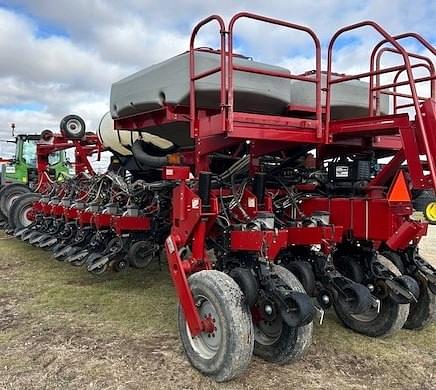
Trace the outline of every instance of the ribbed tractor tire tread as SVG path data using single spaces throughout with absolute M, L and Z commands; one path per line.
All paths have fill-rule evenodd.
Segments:
M 9 226 L 13 229 L 20 229 L 25 227 L 21 222 L 19 218 L 19 213 L 22 208 L 40 199 L 40 195 L 35 193 L 28 193 L 22 195 L 18 197 L 11 207 L 8 212 L 8 220 Z
M 18 196 L 24 194 L 32 192 L 29 187 L 23 184 L 19 183 L 13 183 L 6 186 L 0 191 L 0 211 L 7 221 L 8 215 L 8 211 L 12 205 L 8 204 L 8 197 L 12 195 Z
M 242 375 L 246 370 L 252 358 L 254 343 L 254 332 L 250 313 L 241 290 L 234 280 L 222 272 L 214 270 L 203 270 L 191 275 L 188 280 L 194 298 L 200 295 L 205 296 L 214 306 L 220 315 L 224 317 L 222 335 L 224 341 L 216 355 L 209 359 L 204 359 L 194 350 L 191 344 L 183 311 L 179 303 L 178 307 L 178 326 L 180 338 L 187 357 L 193 366 L 203 374 L 212 378 L 218 382 L 228 381 Z

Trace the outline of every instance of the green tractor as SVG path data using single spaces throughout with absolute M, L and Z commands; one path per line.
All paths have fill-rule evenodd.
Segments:
M 15 155 L 13 159 L 5 161 L 1 166 L 0 185 L 0 223 L 7 221 L 7 211 L 16 197 L 25 193 L 32 192 L 38 184 L 37 149 L 36 144 L 45 136 L 50 136 L 51 132 L 44 131 L 41 135 L 22 134 L 14 136 L 13 140 L 5 141 L 11 142 L 16 144 Z M 63 180 L 64 177 L 69 175 L 70 169 L 70 164 L 66 157 L 65 151 L 58 151 L 49 156 L 49 162 L 50 166 L 49 173 L 53 180 Z

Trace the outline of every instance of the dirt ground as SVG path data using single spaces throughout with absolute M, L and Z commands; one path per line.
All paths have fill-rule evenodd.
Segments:
M 195 372 L 184 357 L 175 327 L 176 299 L 165 265 L 160 270 L 157 264 L 144 271 L 132 270 L 122 274 L 111 274 L 98 278 L 84 271 L 54 260 L 48 253 L 1 234 L 0 239 L 0 389 L 242 389 L 436 389 L 436 323 L 420 332 L 402 330 L 392 337 L 385 339 L 371 339 L 352 332 L 341 326 L 333 313 L 329 313 L 323 325 L 315 327 L 314 341 L 306 357 L 295 364 L 282 366 L 273 365 L 254 358 L 245 376 L 230 383 L 217 384 Z M 422 252 L 436 264 L 436 228 L 422 244 Z

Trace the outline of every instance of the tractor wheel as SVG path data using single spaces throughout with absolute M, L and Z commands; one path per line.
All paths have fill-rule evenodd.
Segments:
M 40 195 L 33 193 L 29 193 L 18 196 L 10 208 L 8 212 L 8 222 L 11 229 L 20 229 L 24 228 L 28 226 L 32 223 L 32 219 L 30 217 L 30 213 L 32 213 L 32 206 L 34 202 L 40 199 Z
M 0 223 L 4 224 L 7 220 L 7 216 L 2 213 L 0 208 Z M 6 186 L 2 185 L 0 187 L 0 198 L 2 192 L 5 187 Z
M 197 336 L 192 336 L 184 315 L 181 305 L 178 306 L 178 327 L 181 339 L 186 355 L 193 366 L 203 374 L 211 377 L 218 382 L 228 381 L 242 374 L 250 363 L 253 351 L 254 338 L 251 317 L 242 292 L 236 282 L 228 276 L 220 271 L 211 270 L 197 272 L 189 277 L 188 281 L 201 318 L 211 317 L 215 325 L 214 333 L 203 332 Z
M 353 314 L 346 311 L 339 305 L 335 305 L 336 314 L 345 326 L 359 333 L 372 337 L 385 337 L 390 335 L 401 329 L 405 323 L 409 314 L 409 304 L 397 304 L 387 293 L 386 296 L 379 298 L 380 303 L 378 311 L 377 307 L 373 307 L 361 314 Z M 379 259 L 379 261 L 396 275 L 401 275 L 401 273 L 395 265 L 387 260 Z
M 436 200 L 435 202 L 434 200 L 427 203 L 424 208 L 423 211 L 424 216 L 429 223 L 434 225 L 435 223 L 436 225 Z
M 26 193 L 30 193 L 31 191 L 29 187 L 23 184 L 19 183 L 14 183 L 4 187 L 0 192 L 0 209 L 2 214 L 7 221 L 8 212 L 16 198 L 21 195 Z
M 84 121 L 80 116 L 76 115 L 66 115 L 62 120 L 60 124 L 60 128 L 63 135 L 69 139 L 80 139 L 84 137 L 86 129 L 86 126 Z
M 293 328 L 286 324 L 279 314 L 274 321 L 261 321 L 254 325 L 255 342 L 254 351 L 255 355 L 269 362 L 283 364 L 294 361 L 303 356 L 311 344 L 313 329 L 313 322 L 303 326 Z M 295 292 L 305 293 L 304 288 L 297 278 L 290 271 L 283 267 L 278 265 L 274 265 L 273 272 L 289 287 Z
M 410 306 L 408 319 L 404 325 L 404 328 L 409 329 L 421 329 L 436 319 L 436 295 L 431 292 L 423 278 L 418 276 L 409 275 L 415 279 L 419 286 L 420 292 L 416 302 L 412 302 Z M 382 252 L 382 255 L 395 264 L 400 271 L 405 269 L 404 265 L 399 254 L 390 251 Z M 402 265 L 400 267 L 396 264 Z

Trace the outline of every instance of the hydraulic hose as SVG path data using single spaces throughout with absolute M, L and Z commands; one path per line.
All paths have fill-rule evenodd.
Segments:
M 143 141 L 138 138 L 133 144 L 131 149 L 134 157 L 137 161 L 143 165 L 154 168 L 158 168 L 162 167 L 171 163 L 171 157 L 174 156 L 170 154 L 166 156 L 153 156 L 145 152 L 142 145 Z

